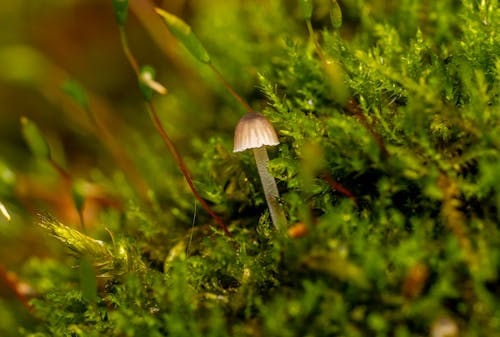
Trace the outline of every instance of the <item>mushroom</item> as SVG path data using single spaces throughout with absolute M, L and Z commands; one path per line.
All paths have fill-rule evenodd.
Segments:
M 283 229 L 286 224 L 286 218 L 279 202 L 279 194 L 274 177 L 269 173 L 268 168 L 269 157 L 267 153 L 266 146 L 274 146 L 279 144 L 277 135 L 272 125 L 267 118 L 257 112 L 251 111 L 242 117 L 238 123 L 235 130 L 233 152 L 241 152 L 249 149 L 253 149 L 254 156 L 266 199 L 273 224 L 279 230 Z

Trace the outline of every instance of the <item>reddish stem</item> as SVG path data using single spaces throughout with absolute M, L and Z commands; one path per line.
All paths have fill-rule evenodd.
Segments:
M 169 150 L 182 173 L 192 192 L 196 198 L 211 217 L 217 222 L 227 236 L 232 236 L 227 227 L 224 223 L 212 210 L 207 203 L 201 196 L 196 189 L 194 185 L 186 165 L 177 149 L 163 127 L 153 103 L 149 102 L 148 101 L 148 105 L 150 112 L 154 125 Z
M 33 311 L 33 307 L 29 302 L 28 298 L 21 288 L 22 287 L 21 283 L 18 279 L 14 274 L 10 273 L 0 264 L 0 284 L 4 284 L 13 292 L 16 297 L 27 310 L 31 312 Z
M 70 185 L 72 181 L 72 178 L 70 174 L 60 165 L 52 158 L 49 158 L 49 162 L 51 165 L 64 180 L 68 185 Z
M 323 179 L 335 190 L 346 196 L 350 199 L 359 207 L 359 204 L 357 199 L 352 192 L 345 187 L 334 179 L 330 174 L 326 173 L 325 173 L 321 175 L 322 179 Z
M 309 18 L 307 21 L 306 19 L 306 24 L 310 37 L 314 45 L 316 52 L 318 55 L 323 64 L 326 64 L 327 61 L 315 36 L 311 21 Z
M 381 136 L 376 132 L 368 122 L 357 102 L 352 98 L 348 102 L 345 108 L 355 116 L 360 122 L 370 133 L 373 137 L 377 143 L 385 157 L 390 157 L 389 153 L 386 148 Z M 326 59 L 315 37 L 311 22 L 310 20 L 305 21 L 311 38 L 313 42 L 317 53 L 320 59 L 325 66 L 326 64 Z
M 352 98 L 348 100 L 346 108 L 353 116 L 357 118 L 360 123 L 367 129 L 375 140 L 385 157 L 388 158 L 390 155 L 379 133 L 375 131 L 371 125 L 369 124 L 360 107 L 358 103 Z
M 137 76 L 139 76 L 140 72 L 140 68 L 138 63 L 132 53 L 128 45 L 125 29 L 121 26 L 120 29 L 120 38 L 124 53 Z
M 150 100 L 147 104 L 149 109 L 151 118 L 155 127 L 172 155 L 196 199 L 197 199 L 210 216 L 218 223 L 226 235 L 232 236 L 227 227 L 221 219 L 212 210 L 207 203 L 201 196 L 196 189 L 193 183 L 187 167 L 180 154 L 164 128 L 158 115 L 154 105 Z M 138 77 L 140 76 L 140 68 L 138 63 L 131 51 L 128 45 L 126 34 L 124 28 L 120 26 L 120 36 L 123 49 L 129 63 Z M 218 76 L 225 82 L 223 78 L 214 67 L 212 67 Z M 239 97 L 236 93 L 233 94 Z M 241 102 L 244 102 L 240 97 Z
M 249 104 L 238 95 L 232 87 L 225 79 L 215 66 L 211 63 L 208 64 L 213 71 L 221 82 L 222 82 L 225 87 L 240 104 L 248 111 L 253 111 L 253 110 Z
M 52 158 L 50 156 L 49 161 L 51 165 L 58 173 L 64 180 L 67 186 L 71 189 L 72 187 L 72 183 L 73 179 L 70 173 L 67 171 Z M 84 216 L 83 215 L 83 210 L 78 208 L 76 204 L 77 203 L 73 203 L 77 212 L 79 218 L 80 224 L 82 228 L 85 228 Z

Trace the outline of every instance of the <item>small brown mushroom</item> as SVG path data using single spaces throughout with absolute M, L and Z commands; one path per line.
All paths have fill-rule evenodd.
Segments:
M 266 146 L 274 146 L 279 144 L 277 135 L 272 125 L 267 118 L 260 114 L 252 111 L 242 117 L 236 127 L 235 131 L 233 152 L 241 152 L 249 149 L 253 150 L 256 163 L 273 224 L 279 230 L 283 229 L 286 225 L 286 218 L 283 210 L 279 202 L 279 194 L 275 180 L 268 170 L 268 164 L 269 160 L 266 148 Z

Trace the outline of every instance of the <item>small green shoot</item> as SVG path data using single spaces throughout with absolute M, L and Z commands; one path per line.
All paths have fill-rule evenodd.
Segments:
M 330 12 L 330 18 L 332 26 L 334 29 L 338 30 L 341 28 L 342 24 L 342 12 L 337 0 L 331 0 L 332 2 Z
M 192 31 L 190 26 L 178 17 L 159 8 L 155 8 L 155 12 L 161 16 L 170 31 L 186 48 L 191 54 L 201 62 L 206 64 L 210 64 L 211 60 L 209 55 L 205 48 L 194 33 Z
M 23 133 L 24 138 L 30 149 L 35 156 L 40 159 L 51 160 L 51 151 L 47 141 L 46 141 L 45 137 L 41 132 L 36 124 L 28 118 L 23 116 L 21 119 L 22 135 Z
M 64 93 L 71 97 L 82 109 L 88 112 L 90 108 L 89 107 L 89 103 L 87 94 L 84 89 L 82 85 L 75 80 L 69 79 L 63 82 L 61 87 Z
M 114 12 L 115 17 L 116 21 L 120 27 L 124 26 L 127 20 L 128 8 L 128 0 L 112 0 Z

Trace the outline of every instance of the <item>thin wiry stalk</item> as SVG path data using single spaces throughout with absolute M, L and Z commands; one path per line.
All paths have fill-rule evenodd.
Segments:
M 224 223 L 212 210 L 207 203 L 201 196 L 196 189 L 191 178 L 189 171 L 175 145 L 170 138 L 167 133 L 163 126 L 155 108 L 154 104 L 152 102 L 148 102 L 148 106 L 150 113 L 150 115 L 155 127 L 172 155 L 182 173 L 192 192 L 196 198 L 213 219 L 217 222 L 222 229 L 226 235 L 231 236 L 231 234 Z
M 218 79 L 222 82 L 224 86 L 240 104 L 248 111 L 253 111 L 253 110 L 249 104 L 239 95 L 236 92 L 232 87 L 225 79 L 217 68 L 211 63 L 209 63 L 210 68 L 211 68 L 216 75 Z
M 59 164 L 51 157 L 48 158 L 50 164 L 57 172 L 63 179 L 67 187 L 68 185 L 71 189 L 71 187 L 73 183 L 73 178 L 70 173 Z M 82 229 L 85 229 L 85 223 L 84 219 L 83 210 L 79 208 L 75 202 L 73 202 L 74 207 L 77 212 Z
M 29 295 L 24 292 L 23 289 L 28 287 L 28 285 L 23 284 L 15 275 L 7 271 L 4 266 L 0 264 L 0 283 L 3 283 L 6 287 L 8 289 L 12 292 L 19 301 L 29 312 L 33 313 L 33 306 L 31 305 Z M 27 288 L 30 290 L 32 288 Z
M 128 45 L 128 41 L 126 35 L 125 29 L 122 27 L 120 27 L 120 38 L 123 50 L 126 57 L 137 76 L 139 76 L 140 70 L 139 64 L 138 63 L 132 53 Z
M 217 223 L 222 229 L 227 236 L 232 236 L 227 227 L 224 223 L 210 207 L 207 203 L 201 196 L 195 187 L 188 169 L 182 157 L 173 142 L 164 128 L 158 115 L 154 104 L 150 100 L 147 104 L 150 116 L 156 129 L 169 150 L 195 197 L 207 212 Z M 140 74 L 140 68 L 138 63 L 131 51 L 128 45 L 126 34 L 124 28 L 120 26 L 120 36 L 123 50 L 127 58 L 137 77 L 139 78 Z

